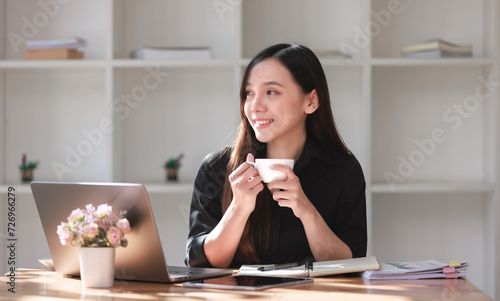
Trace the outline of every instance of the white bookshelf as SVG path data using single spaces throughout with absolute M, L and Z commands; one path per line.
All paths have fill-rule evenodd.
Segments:
M 178 218 L 184 224 L 194 178 L 203 156 L 230 143 L 239 121 L 238 91 L 241 75 L 250 58 L 265 46 L 280 42 L 299 42 L 314 50 L 337 49 L 342 45 L 350 45 L 357 51 L 350 60 L 321 58 L 329 83 L 334 114 L 343 138 L 359 159 L 365 172 L 369 231 L 369 252 L 382 260 L 417 260 L 427 256 L 439 260 L 466 259 L 470 261 L 469 280 L 491 296 L 500 297 L 500 262 L 496 255 L 500 250 L 500 167 L 499 110 L 500 17 L 498 0 L 467 1 L 439 0 L 404 1 L 280 0 L 205 1 L 155 0 L 144 2 L 130 0 L 72 1 L 46 10 L 37 2 L 0 0 L 0 189 L 16 186 L 19 199 L 26 199 L 31 205 L 23 205 L 20 227 L 28 228 L 28 221 L 37 221 L 29 187 L 19 183 L 18 163 L 23 152 L 41 164 L 35 172 L 35 180 L 68 181 L 119 181 L 144 183 L 153 197 L 157 216 Z M 85 58 L 80 61 L 23 61 L 23 46 L 11 43 L 12 34 L 23 36 L 28 28 L 27 22 L 35 25 L 31 39 L 62 38 L 77 35 L 87 40 Z M 474 57 L 463 59 L 402 59 L 398 50 L 405 44 L 436 37 L 473 46 Z M 214 58 L 208 61 L 151 61 L 130 59 L 129 54 L 139 46 L 209 46 Z M 166 183 L 162 165 L 166 158 L 185 152 L 179 184 Z M 409 162 L 412 155 L 414 171 L 394 186 L 386 182 L 386 172 L 397 174 L 402 157 Z M 84 151 L 90 141 L 91 149 L 67 172 L 57 175 L 52 165 L 56 162 L 68 165 L 69 149 Z M 441 140 L 429 154 L 418 158 L 420 149 L 414 140 L 427 141 L 438 128 Z M 112 122 L 113 130 L 102 133 L 94 144 L 86 133 L 93 133 L 106 121 Z M 36 258 L 25 249 L 20 255 L 20 265 L 36 266 Z M 182 247 L 168 254 L 170 263 L 182 264 Z M 182 245 L 187 234 L 187 227 L 174 238 Z M 457 112 L 455 105 L 467 102 L 469 111 Z M 476 96 L 478 90 L 482 99 L 478 104 L 466 97 Z M 485 90 L 484 81 L 492 82 L 491 91 Z M 438 242 L 445 240 L 446 248 L 437 248 Z M 145 90 L 144 81 L 155 86 Z M 6 262 L 2 260 L 0 268 L 5 269 Z

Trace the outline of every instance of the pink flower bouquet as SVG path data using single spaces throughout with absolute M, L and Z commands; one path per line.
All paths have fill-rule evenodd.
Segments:
M 70 245 L 84 247 L 116 247 L 120 246 L 127 247 L 127 241 L 123 236 L 130 231 L 130 225 L 128 220 L 123 217 L 127 212 L 121 211 L 118 217 L 112 214 L 112 207 L 105 204 L 99 205 L 96 209 L 92 204 L 88 204 L 84 210 L 79 208 L 74 210 L 67 219 L 67 223 L 62 222 L 57 228 L 57 233 L 62 245 L 66 246 Z

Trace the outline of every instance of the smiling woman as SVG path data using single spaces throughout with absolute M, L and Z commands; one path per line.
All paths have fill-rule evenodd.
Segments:
M 235 145 L 207 156 L 201 166 L 194 185 L 190 218 L 190 228 L 185 261 L 188 266 L 238 267 L 242 264 L 299 262 L 311 256 L 318 261 L 331 260 L 365 256 L 367 241 L 365 191 L 365 180 L 359 163 L 340 137 L 333 118 L 325 75 L 321 65 L 314 53 L 305 46 L 293 44 L 277 44 L 263 50 L 252 59 L 243 76 L 240 93 L 241 126 Z M 294 168 L 282 165 L 270 166 L 286 174 L 286 179 L 271 181 L 265 185 L 252 163 L 257 158 L 294 159 Z

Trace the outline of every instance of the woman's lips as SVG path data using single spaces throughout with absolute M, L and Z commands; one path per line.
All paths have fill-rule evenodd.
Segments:
M 270 125 L 274 120 L 272 119 L 254 119 L 255 126 L 258 128 L 262 128 Z

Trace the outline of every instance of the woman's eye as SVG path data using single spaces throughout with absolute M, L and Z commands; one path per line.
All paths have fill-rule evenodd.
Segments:
M 268 90 L 267 93 L 267 95 L 273 95 L 277 94 L 277 92 L 272 90 Z

